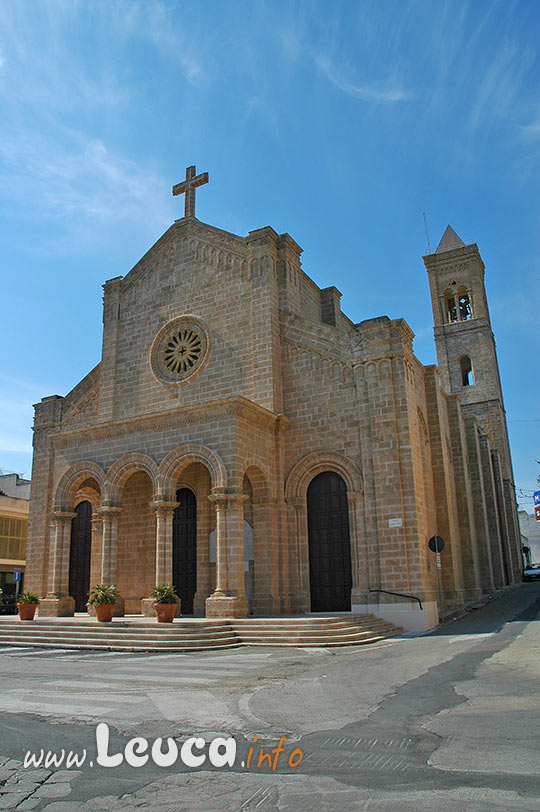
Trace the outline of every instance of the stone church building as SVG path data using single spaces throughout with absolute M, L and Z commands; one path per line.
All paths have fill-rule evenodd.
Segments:
M 430 628 L 438 622 L 436 556 L 427 547 L 431 536 L 445 538 L 440 570 L 445 611 L 516 580 L 520 573 L 519 534 L 512 469 L 498 365 L 484 286 L 484 266 L 476 244 L 465 245 L 449 226 L 435 253 L 424 257 L 431 290 L 438 366 L 423 366 L 413 353 L 413 332 L 404 320 L 380 316 L 354 324 L 342 311 L 337 287 L 319 288 L 301 268 L 301 247 L 290 237 L 265 226 L 242 237 L 200 222 L 195 216 L 195 189 L 209 179 L 191 167 L 172 193 L 185 193 L 185 217 L 176 221 L 127 275 L 104 284 L 102 355 L 100 363 L 66 396 L 48 396 L 35 406 L 33 469 L 25 587 L 41 594 L 40 616 L 66 616 L 85 611 L 89 588 L 99 582 L 116 584 L 122 597 L 118 613 L 152 613 L 149 593 L 155 584 L 174 583 L 181 598 L 181 614 L 212 617 L 348 612 L 376 614 L 410 629 Z

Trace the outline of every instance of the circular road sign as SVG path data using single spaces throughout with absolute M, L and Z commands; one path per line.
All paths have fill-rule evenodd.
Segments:
M 435 553 L 440 553 L 444 549 L 445 543 L 444 539 L 439 536 L 434 536 L 429 539 L 428 545 L 430 550 Z

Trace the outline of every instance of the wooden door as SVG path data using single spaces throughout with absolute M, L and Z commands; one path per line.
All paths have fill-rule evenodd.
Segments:
M 309 485 L 307 495 L 311 600 L 311 612 L 351 611 L 352 572 L 350 546 L 349 522 L 347 492 L 345 482 L 336 472 L 325 472 L 316 476 Z
M 72 519 L 71 530 L 69 577 L 69 594 L 75 601 L 75 612 L 86 612 L 90 586 L 90 573 L 92 526 L 92 507 L 89 501 L 83 501 L 76 506 L 75 511 L 76 516 Z
M 181 615 L 193 614 L 193 601 L 197 586 L 197 511 L 196 498 L 193 492 L 187 488 L 176 491 L 176 501 L 180 504 L 174 509 L 173 520 L 173 583 L 181 600 Z

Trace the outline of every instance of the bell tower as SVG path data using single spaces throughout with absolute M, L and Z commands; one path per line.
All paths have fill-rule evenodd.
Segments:
M 460 395 L 466 416 L 475 416 L 484 432 L 499 451 L 507 469 L 511 467 L 503 399 L 495 343 L 490 320 L 484 281 L 485 267 L 476 244 L 466 245 L 449 224 L 434 254 L 423 257 L 428 274 L 434 319 L 434 332 L 438 363 L 443 387 L 448 393 Z
M 494 336 L 492 331 L 484 281 L 485 267 L 476 244 L 465 244 L 449 224 L 435 252 L 423 258 L 429 280 L 434 321 L 434 335 L 442 386 L 446 392 L 460 397 L 462 415 L 469 427 L 470 435 L 481 436 L 485 450 L 483 464 L 484 493 L 493 492 L 493 509 L 489 534 L 492 546 L 496 543 L 500 550 L 501 575 L 493 574 L 495 584 L 513 581 L 520 566 L 518 551 L 519 536 L 513 475 L 503 398 Z

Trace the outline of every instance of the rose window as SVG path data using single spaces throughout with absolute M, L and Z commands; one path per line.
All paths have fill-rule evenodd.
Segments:
M 154 341 L 151 353 L 151 365 L 155 376 L 162 381 L 175 384 L 181 383 L 189 378 L 202 367 L 207 357 L 209 348 L 209 342 L 207 330 L 197 318 L 184 316 L 174 320 L 167 325 L 159 332 Z
M 190 371 L 196 364 L 200 357 L 202 349 L 202 342 L 200 334 L 195 329 L 180 329 L 171 339 L 165 348 L 163 353 L 165 366 L 173 373 L 184 373 Z

